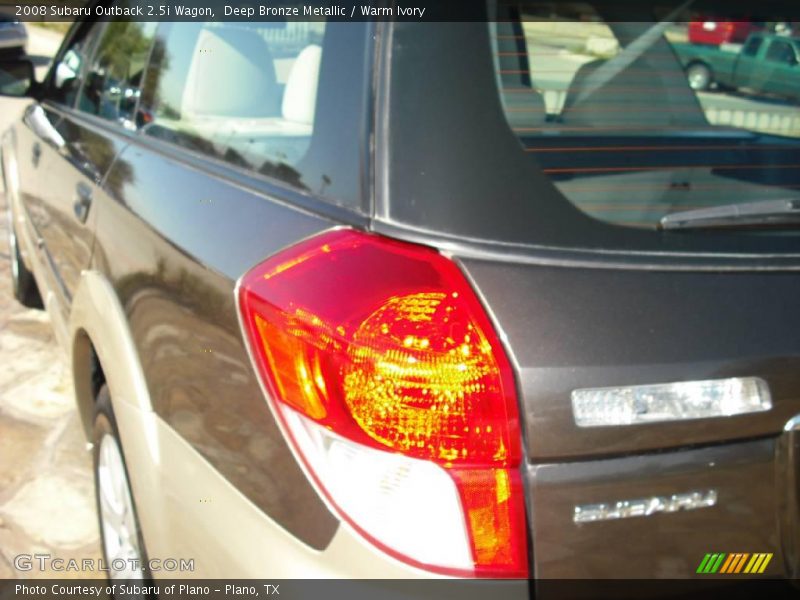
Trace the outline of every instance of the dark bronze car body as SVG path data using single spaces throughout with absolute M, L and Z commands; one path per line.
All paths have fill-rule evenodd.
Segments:
M 644 231 L 594 220 L 566 202 L 544 169 L 574 164 L 568 149 L 585 141 L 571 138 L 545 157 L 521 153 L 519 139 L 507 124 L 496 88 L 470 83 L 495 79 L 486 23 L 353 23 L 329 25 L 335 67 L 322 65 L 319 112 L 321 118 L 307 162 L 291 175 L 261 172 L 84 111 L 49 97 L 47 81 L 3 142 L 3 165 L 20 244 L 73 365 L 77 399 L 87 431 L 91 430 L 94 398 L 103 382 L 110 387 L 147 550 L 162 555 L 197 553 L 199 566 L 212 576 L 261 573 L 396 577 L 421 574 L 355 542 L 305 477 L 266 404 L 243 339 L 234 295 L 238 280 L 254 265 L 290 245 L 338 226 L 359 229 L 440 249 L 457 262 L 490 314 L 514 366 L 522 426 L 531 576 L 545 578 L 691 577 L 707 551 L 775 553 L 766 575 L 796 576 L 800 568 L 797 416 L 800 412 L 800 254 L 796 234 L 775 236 L 729 232 L 704 235 Z M 769 385 L 771 410 L 720 418 L 589 428 L 577 426 L 569 396 L 575 389 L 757 376 Z M 657 143 L 680 145 L 700 162 L 754 182 L 758 174 L 732 169 L 755 161 L 795 163 L 799 146 L 790 140 L 731 133 L 732 144 L 766 146 L 736 154 L 698 135 Z M 573 518 L 577 507 L 714 490 L 715 506 L 582 523 Z M 675 153 L 663 148 L 649 156 L 654 169 L 676 168 Z M 796 187 L 797 171 L 783 170 L 770 181 L 777 186 Z M 604 139 L 604 145 L 652 146 L 651 138 Z M 601 166 L 612 170 L 627 161 L 609 152 Z M 227 551 L 226 540 L 235 540 L 242 552 Z

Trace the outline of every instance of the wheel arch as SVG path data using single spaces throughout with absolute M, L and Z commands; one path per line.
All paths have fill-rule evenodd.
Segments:
M 703 59 L 699 57 L 694 57 L 686 64 L 685 71 L 688 72 L 691 67 L 696 66 L 701 66 L 707 69 L 711 77 L 712 83 L 715 79 L 715 72 L 712 66 L 707 62 Z
M 92 434 L 94 406 L 97 399 L 100 388 L 105 381 L 105 376 L 93 342 L 85 329 L 81 328 L 75 331 L 72 341 L 71 356 L 71 366 L 75 398 L 80 418 L 86 436 L 89 440 Z
M 83 272 L 73 298 L 69 323 L 69 358 L 72 371 L 75 397 L 85 434 L 90 438 L 93 428 L 94 404 L 99 390 L 103 383 L 107 384 L 114 403 L 124 402 L 144 412 L 152 412 L 152 406 L 144 375 L 124 311 L 112 286 L 105 276 L 97 271 L 88 270 Z

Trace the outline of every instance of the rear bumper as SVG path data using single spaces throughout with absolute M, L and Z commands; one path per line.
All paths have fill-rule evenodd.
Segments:
M 592 461 L 537 465 L 528 467 L 529 497 L 533 536 L 533 573 L 538 578 L 615 578 L 619 579 L 642 578 L 782 577 L 797 576 L 799 536 L 797 458 L 800 447 L 800 431 L 788 431 L 777 437 L 703 448 Z M 611 508 L 618 502 L 655 498 L 712 490 L 717 493 L 715 506 L 575 523 L 575 507 L 604 503 Z M 773 553 L 762 575 L 696 573 L 707 553 Z

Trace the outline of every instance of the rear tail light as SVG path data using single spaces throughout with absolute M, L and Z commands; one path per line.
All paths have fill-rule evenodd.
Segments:
M 248 272 L 240 285 L 239 302 L 243 325 L 271 405 L 307 473 L 335 511 L 368 541 L 407 563 L 441 573 L 470 576 L 526 577 L 528 572 L 524 502 L 519 473 L 520 435 L 512 369 L 487 315 L 456 264 L 431 249 L 349 230 L 337 230 L 317 236 L 279 253 Z

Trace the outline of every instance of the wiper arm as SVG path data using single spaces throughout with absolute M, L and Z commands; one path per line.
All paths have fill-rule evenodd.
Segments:
M 788 225 L 800 225 L 800 200 L 791 200 L 781 199 L 724 205 L 677 212 L 666 215 L 661 219 L 659 228 L 663 230 L 717 228 L 754 227 L 778 227 Z

